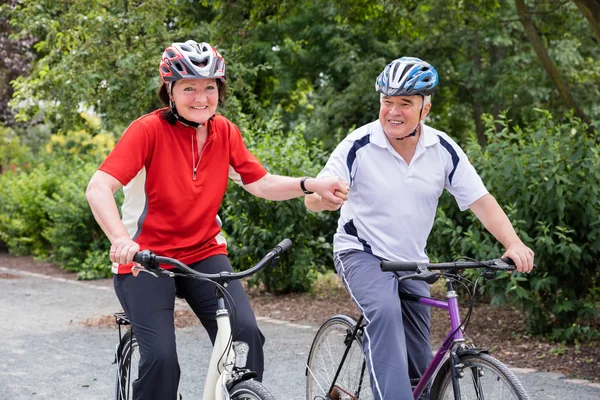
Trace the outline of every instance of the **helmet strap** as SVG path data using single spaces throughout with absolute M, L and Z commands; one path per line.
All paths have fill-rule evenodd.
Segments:
M 424 96 L 422 96 L 423 100 L 420 111 L 419 117 L 419 121 L 416 126 L 412 133 L 400 138 L 394 138 L 397 140 L 403 140 L 409 137 L 417 136 L 416 135 L 421 122 L 421 118 L 424 105 Z
M 170 82 L 170 92 L 171 96 L 169 96 L 169 106 L 171 111 L 176 119 L 181 122 L 192 127 L 197 128 L 203 125 L 193 121 L 191 121 L 179 115 L 176 107 L 174 102 L 173 102 L 171 98 L 174 84 L 174 82 Z

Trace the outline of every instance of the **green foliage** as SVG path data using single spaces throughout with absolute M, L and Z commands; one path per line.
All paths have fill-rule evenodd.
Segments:
M 84 1 L 27 0 L 20 2 L 11 13 L 11 25 L 21 35 L 32 34 L 40 40 L 35 47 L 39 57 L 31 76 L 20 76 L 13 83 L 15 90 L 12 106 L 20 111 L 16 118 L 21 121 L 28 120 L 43 110 L 48 119 L 61 126 L 78 126 L 80 109 L 92 109 L 101 116 L 111 116 L 103 120 L 109 126 L 125 125 L 144 112 L 149 111 L 158 104 L 154 93 L 158 85 L 158 66 L 163 49 L 179 36 L 180 28 L 171 15 L 175 2 L 158 0 L 139 2 L 129 0 L 100 2 L 88 0 Z
M 61 164 L 56 166 L 48 172 L 63 179 L 55 192 L 41 206 L 51 223 L 43 229 L 42 235 L 49 244 L 50 248 L 47 259 L 60 265 L 65 269 L 78 272 L 80 278 L 91 279 L 110 275 L 110 262 L 107 256 L 107 251 L 110 247 L 110 243 L 94 219 L 85 196 L 85 189 L 89 180 L 97 168 L 97 163 L 85 163 L 78 158 L 62 159 Z
M 78 272 L 81 279 L 90 279 L 109 276 L 110 272 L 110 262 L 105 251 L 110 247 L 110 243 L 94 219 L 85 196 L 85 189 L 99 162 L 114 145 L 113 134 L 103 132 L 93 137 L 86 131 L 68 132 L 65 136 L 56 135 L 51 138 L 46 152 L 40 157 L 41 163 L 27 170 L 0 175 L 0 184 L 3 189 L 0 193 L 0 239 L 4 241 L 12 254 L 32 254 L 41 259 L 54 262 L 66 269 Z M 119 203 L 122 197 L 122 192 L 118 192 L 117 196 Z
M 0 124 L 0 173 L 5 170 L 13 169 L 23 165 L 29 157 L 29 149 L 25 146 L 20 145 L 21 140 L 12 128 L 5 127 Z
M 0 219 L 0 239 L 5 242 L 9 251 L 16 255 L 31 254 L 42 258 L 48 255 L 50 245 L 41 233 L 50 226 L 51 222 L 44 210 L 43 206 L 47 199 L 51 197 L 60 183 L 60 177 L 50 174 L 47 167 L 41 165 L 31 171 L 19 171 L 15 173 L 6 173 L 0 176 Z
M 498 121 L 487 120 L 489 145 L 483 150 L 475 142 L 470 142 L 466 149 L 474 166 L 480 173 L 489 190 L 505 208 L 519 236 L 535 251 L 537 267 L 531 275 L 514 274 L 485 284 L 496 303 L 507 299 L 526 313 L 532 332 L 550 335 L 555 339 L 570 340 L 579 337 L 595 337 L 598 333 L 588 327 L 598 311 L 597 306 L 599 299 L 597 285 L 600 274 L 600 156 L 600 148 L 594 139 L 586 136 L 587 127 L 576 119 L 568 118 L 563 122 L 556 122 L 548 112 L 538 110 L 538 121 L 525 128 L 510 125 L 506 118 Z M 476 220 L 472 213 L 461 214 L 450 203 L 451 197 L 443 197 L 442 204 L 444 211 L 438 214 L 432 237 L 428 244 L 433 257 L 444 258 L 449 254 L 466 255 L 476 258 L 486 258 L 503 252 L 495 241 Z M 494 124 L 504 126 L 498 132 Z
M 293 243 L 292 249 L 283 256 L 276 267 L 264 270 L 256 279 L 262 281 L 267 289 L 276 292 L 305 291 L 310 289 L 317 272 L 332 264 L 331 233 L 337 217 L 334 213 L 315 214 L 306 210 L 302 199 L 279 202 L 267 201 L 253 196 L 232 182 L 221 208 L 220 215 L 223 220 L 224 230 L 229 235 L 228 248 L 234 268 L 246 269 L 255 263 L 284 238 L 290 238 Z M 308 145 L 303 138 L 302 125 L 291 131 L 284 128 L 276 114 L 271 120 L 264 123 L 257 122 L 243 133 L 246 144 L 259 159 L 271 174 L 294 176 L 315 176 L 318 171 L 316 166 L 321 164 L 316 160 L 323 160 L 324 155 L 317 144 Z

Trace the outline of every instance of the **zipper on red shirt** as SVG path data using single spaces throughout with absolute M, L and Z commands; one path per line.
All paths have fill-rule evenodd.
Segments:
M 197 162 L 195 159 L 195 155 L 197 147 L 197 140 L 196 133 L 192 134 L 192 160 L 193 176 L 193 180 L 196 180 L 197 175 L 197 171 L 203 152 L 207 145 L 212 139 L 212 136 L 207 133 L 208 136 L 206 140 L 200 153 Z

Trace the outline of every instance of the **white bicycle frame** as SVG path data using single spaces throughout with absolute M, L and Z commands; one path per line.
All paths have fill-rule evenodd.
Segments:
M 219 400 L 230 399 L 227 388 L 227 384 L 232 375 L 233 368 L 235 364 L 235 356 L 232 344 L 230 313 L 225 309 L 218 309 L 216 319 L 218 328 L 216 338 L 210 360 L 203 393 L 202 400 Z
M 240 347 L 241 342 L 233 342 L 230 314 L 225 305 L 225 296 L 223 287 L 218 285 L 216 289 L 217 312 L 216 310 L 217 332 L 210 360 L 204 387 L 202 400 L 231 400 L 227 387 L 232 379 L 237 379 L 235 367 L 245 368 L 248 345 L 244 344 Z M 261 269 L 282 253 L 291 247 L 292 243 L 289 239 L 284 239 L 253 267 L 246 271 L 238 273 L 223 272 L 218 274 L 201 274 L 177 260 L 165 257 L 159 257 L 148 251 L 138 252 L 134 257 L 134 261 L 143 265 L 137 265 L 132 268 L 141 272 L 148 272 L 157 278 L 159 274 L 174 278 L 175 272 L 159 269 L 158 264 L 162 262 L 175 266 L 191 275 L 199 275 L 206 279 L 211 279 L 220 282 L 223 286 L 227 286 L 227 282 L 232 279 L 239 279 L 248 276 Z M 142 266 L 151 264 L 156 262 L 156 269 L 151 271 Z M 236 350 L 239 354 L 236 361 Z

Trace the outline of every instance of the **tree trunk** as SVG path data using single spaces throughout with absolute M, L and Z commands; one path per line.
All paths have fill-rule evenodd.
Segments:
M 573 97 L 567 84 L 560 75 L 560 73 L 549 56 L 542 40 L 538 33 L 525 5 L 524 0 L 515 0 L 516 7 L 519 18 L 523 26 L 527 36 L 545 70 L 557 89 L 563 101 L 567 108 L 573 110 L 574 114 L 589 125 L 591 125 L 591 121 L 579 106 Z
M 596 39 L 597 45 L 600 46 L 600 0 L 573 0 L 573 1 L 584 15 L 590 24 Z
M 494 46 L 490 54 L 491 60 L 491 64 L 494 65 L 504 59 L 505 59 L 507 51 L 506 47 Z M 500 115 L 503 110 L 503 104 L 495 101 L 492 106 L 492 110 L 491 110 L 494 121 L 498 121 Z M 505 127 L 500 123 L 496 122 L 495 124 L 496 132 L 500 132 Z
M 476 136 L 481 147 L 485 147 L 487 144 L 487 138 L 485 135 L 485 128 L 482 117 L 484 110 L 481 100 L 481 91 L 478 86 L 467 83 L 466 86 L 472 96 L 473 102 L 473 115 L 475 126 Z M 471 58 L 473 69 L 472 74 L 477 78 L 473 81 L 478 81 L 484 74 L 482 70 L 482 64 L 481 60 L 482 56 L 479 44 L 479 40 L 478 30 L 473 31 L 474 36 L 471 49 Z M 477 11 L 473 4 L 467 7 L 471 13 L 467 14 L 466 24 L 468 25 L 477 26 L 478 22 L 473 20 L 469 15 L 477 15 Z

